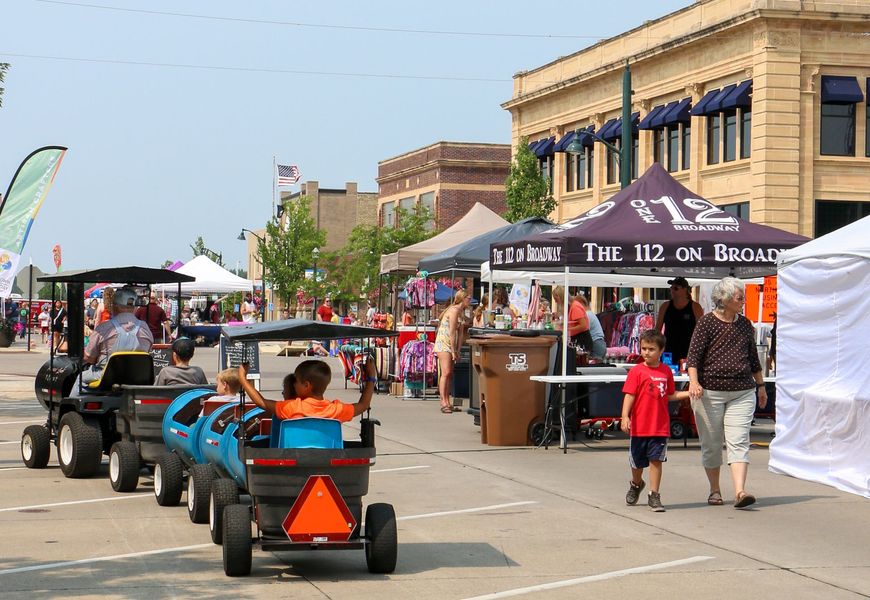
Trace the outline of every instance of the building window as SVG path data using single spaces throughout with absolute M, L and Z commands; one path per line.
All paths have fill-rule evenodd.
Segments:
M 585 148 L 584 152 L 575 156 L 576 162 L 576 189 L 583 189 L 587 187 L 586 184 L 587 158 L 589 153 L 591 152 L 591 148 Z
M 576 183 L 576 170 L 578 155 L 574 155 L 566 153 L 565 156 L 565 191 L 570 192 L 574 191 Z
M 548 181 L 549 191 L 551 194 L 553 191 L 553 183 L 552 179 L 553 171 L 553 156 L 551 155 L 539 158 L 539 168 L 542 175 Z
M 394 202 L 390 201 L 392 202 L 387 202 L 382 205 L 382 221 L 383 227 L 392 228 L 396 226 L 395 219 Z
M 720 118 L 719 114 L 708 115 L 707 122 L 707 165 L 719 164 L 720 126 Z
M 611 184 L 616 183 L 618 177 L 617 175 L 619 168 L 619 164 L 618 159 L 619 155 L 608 148 L 606 151 L 607 156 L 606 165 L 606 180 L 607 184 Z M 612 143 L 619 151 L 621 148 L 621 139 L 617 138 Z
M 673 126 L 670 126 L 665 129 L 668 141 L 668 151 L 667 170 L 670 172 L 675 172 L 679 170 L 679 128 L 678 124 Z
M 687 171 L 690 167 L 691 147 L 691 126 L 688 124 L 682 124 L 682 169 Z
M 639 169 L 638 165 L 639 161 L 639 132 L 634 132 L 632 135 L 631 169 L 631 179 L 637 179 Z
M 419 202 L 422 209 L 426 209 L 430 216 L 429 220 L 426 225 L 426 230 L 431 230 L 435 228 L 436 215 L 435 208 L 435 191 L 427 192 L 420 195 Z
M 736 160 L 737 138 L 737 110 L 730 110 L 722 113 L 722 120 L 723 126 L 722 130 L 723 144 L 723 162 L 730 162 Z
M 830 156 L 855 156 L 855 104 L 842 104 L 822 103 L 821 108 L 820 154 Z
M 594 183 L 594 148 L 590 147 L 588 149 L 586 169 L 586 188 L 592 188 Z
M 815 208 L 814 231 L 814 237 L 819 237 L 865 217 L 870 216 L 870 202 L 830 201 L 817 200 Z
M 740 115 L 741 130 L 740 139 L 740 158 L 743 159 L 750 158 L 751 154 L 751 119 L 752 111 L 749 109 L 742 109 Z
M 674 124 L 653 130 L 653 161 L 659 163 L 672 173 L 689 168 L 690 125 L 675 123 Z M 681 160 L 681 150 L 682 152 L 682 163 Z
M 719 206 L 722 210 L 739 218 L 745 220 L 749 221 L 750 203 L 748 202 L 743 202 L 741 203 L 736 203 Z
M 653 160 L 663 165 L 665 160 L 665 129 L 657 129 L 653 131 Z

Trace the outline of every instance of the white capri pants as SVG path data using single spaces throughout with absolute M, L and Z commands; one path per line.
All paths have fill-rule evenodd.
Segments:
M 722 451 L 723 441 L 726 446 L 728 464 L 749 462 L 750 428 L 756 405 L 756 393 L 754 388 L 749 390 L 727 391 L 704 390 L 701 398 L 692 400 L 692 405 L 702 449 L 702 463 L 704 468 L 716 468 L 722 466 Z

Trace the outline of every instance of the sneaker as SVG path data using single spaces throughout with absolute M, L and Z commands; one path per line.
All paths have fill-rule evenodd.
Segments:
M 630 482 L 630 486 L 628 491 L 626 494 L 625 500 L 627 505 L 635 505 L 639 498 L 640 493 L 645 486 L 645 482 L 643 480 L 638 484 L 633 483 L 635 482 Z
M 651 491 L 648 496 L 648 505 L 653 512 L 665 512 L 665 509 L 661 502 L 660 493 Z

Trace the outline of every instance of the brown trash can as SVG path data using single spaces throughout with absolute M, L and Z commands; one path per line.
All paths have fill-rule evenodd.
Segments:
M 552 336 L 524 337 L 505 335 L 495 335 L 484 338 L 472 338 L 467 341 L 471 347 L 472 365 L 479 377 L 481 441 L 494 446 L 523 446 L 533 444 L 529 438 L 529 429 L 532 422 L 544 420 L 546 384 L 529 380 L 531 376 L 548 374 L 550 363 L 550 348 L 557 342 L 557 338 Z

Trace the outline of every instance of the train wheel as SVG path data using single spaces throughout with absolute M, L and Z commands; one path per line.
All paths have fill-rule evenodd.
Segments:
M 209 500 L 209 525 L 211 537 L 213 542 L 218 545 L 222 544 L 223 538 L 223 519 L 225 507 L 239 503 L 239 491 L 235 481 L 228 479 L 217 479 L 212 482 L 211 492 Z
M 397 529 L 395 512 L 391 504 L 377 503 L 368 506 L 365 518 L 365 553 L 368 570 L 372 573 L 391 573 L 395 570 L 397 559 Z
M 21 441 L 21 454 L 23 462 L 28 468 L 37 469 L 45 468 L 50 458 L 50 439 L 48 431 L 46 427 L 41 425 L 30 425 L 24 429 Z
M 182 493 L 183 483 L 183 466 L 179 457 L 173 453 L 167 453 L 159 458 L 155 466 L 154 475 L 154 491 L 158 504 L 162 506 L 175 506 L 179 504 Z
M 223 522 L 223 563 L 225 574 L 229 576 L 240 576 L 249 575 L 251 570 L 252 556 L 251 522 L 250 509 L 246 506 L 237 504 L 224 507 Z
M 211 488 L 214 475 L 214 470 L 209 464 L 196 464 L 189 469 L 189 473 L 187 491 L 187 504 L 189 517 L 192 523 L 204 523 L 208 522 L 209 501 Z
M 102 434 L 98 423 L 75 412 L 68 412 L 61 418 L 57 440 L 58 457 L 61 469 L 65 476 L 69 478 L 76 478 L 85 477 L 95 474 L 99 468 L 102 456 Z
M 120 441 L 111 446 L 109 461 L 109 472 L 111 484 L 114 491 L 119 492 L 132 492 L 137 488 L 139 476 L 140 460 L 138 449 L 134 443 L 127 441 Z

